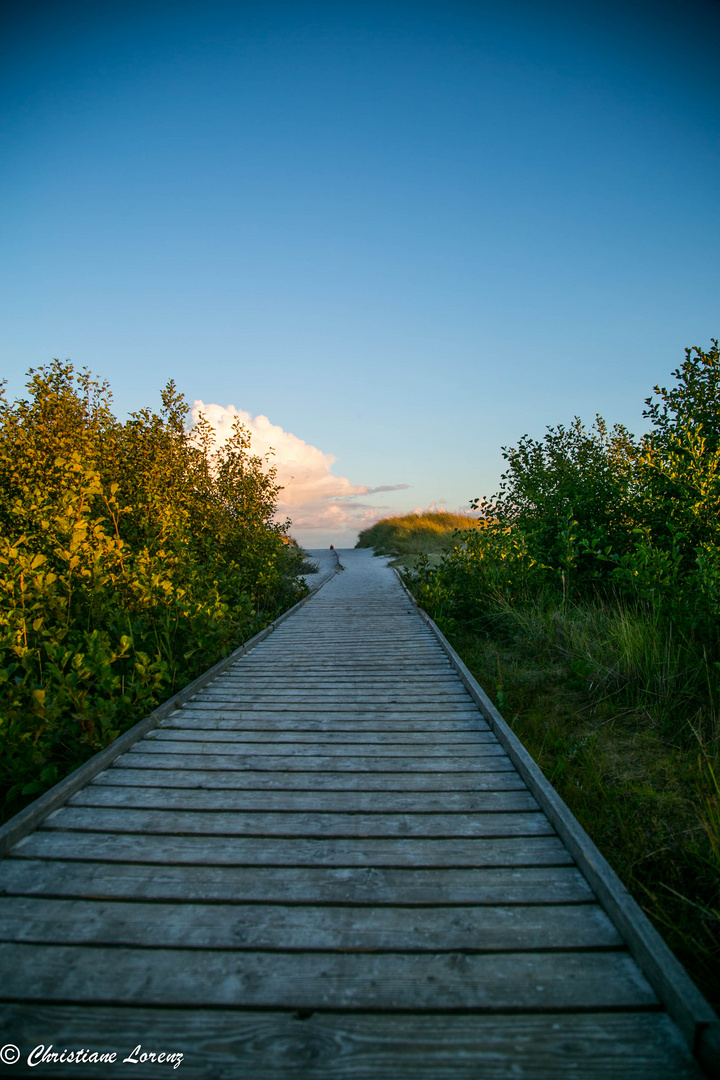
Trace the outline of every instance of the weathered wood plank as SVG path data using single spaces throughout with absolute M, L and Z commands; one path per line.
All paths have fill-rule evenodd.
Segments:
M 186 769 L 228 769 L 276 772 L 309 771 L 328 772 L 376 772 L 383 771 L 397 773 L 428 772 L 430 756 L 347 755 L 339 754 L 316 756 L 295 753 L 275 756 L 256 753 L 211 753 L 171 752 L 166 749 L 168 744 L 143 743 L 142 749 L 132 750 L 114 763 L 113 768 L 141 768 L 144 762 L 149 768 Z M 500 753 L 472 757 L 456 755 L 431 757 L 431 770 L 440 773 L 466 772 L 470 769 L 492 771 L 515 770 L 508 758 Z
M 254 702 L 261 701 L 271 704 L 286 701 L 311 704 L 316 703 L 364 704 L 365 702 L 381 704 L 392 704 L 400 700 L 411 703 L 417 701 L 429 704 L 435 701 L 469 703 L 468 694 L 461 688 L 452 690 L 392 687 L 384 688 L 344 688 L 339 686 L 323 688 L 287 688 L 279 687 L 269 692 L 252 689 L 206 689 L 202 694 L 202 700 L 209 702 Z
M 364 674 L 376 671 L 381 674 L 388 675 L 394 672 L 401 674 L 443 675 L 453 671 L 452 664 L 440 653 L 433 658 L 419 663 L 413 659 L 400 659 L 346 660 L 341 655 L 326 659 L 316 657 L 313 659 L 295 660 L 293 652 L 286 652 L 283 658 L 266 659 L 264 653 L 254 658 L 249 656 L 227 671 L 234 678 L 241 678 L 248 672 L 273 676 L 288 674 L 298 674 L 302 676 L 313 673 L 334 675 L 339 672 Z
M 0 966 L 4 973 L 0 993 L 5 1000 L 29 1001 L 120 1002 L 137 1005 L 161 1005 L 350 1010 L 437 1008 L 439 986 L 443 1009 L 472 1011 L 614 1009 L 655 1008 L 658 1000 L 635 962 L 625 952 L 596 952 L 484 954 L 450 953 L 416 954 L 240 952 L 217 950 L 164 949 L 46 946 L 0 943 Z
M 589 886 L 575 866 L 542 866 L 423 869 L 266 866 L 260 875 L 255 867 L 92 863 L 11 858 L 0 863 L 0 895 L 34 895 L 104 899 L 235 902 L 398 905 L 443 905 L 449 908 L 471 904 L 570 904 L 591 902 L 594 898 Z
M 305 647 L 298 645 L 280 646 L 273 650 L 267 649 L 264 659 L 269 660 L 277 659 L 280 664 L 291 648 L 293 661 L 296 663 L 305 661 L 310 662 L 317 660 L 319 655 L 328 660 L 338 659 L 350 664 L 356 661 L 396 661 L 400 663 L 421 663 L 426 660 L 432 661 L 438 659 L 438 655 L 432 644 L 396 649 L 382 645 L 376 648 L 370 648 L 360 643 L 355 646 L 345 645 L 340 649 L 331 649 L 323 650 L 309 645 Z
M 447 792 L 397 792 L 317 791 L 219 790 L 133 788 L 109 786 L 94 783 L 83 789 L 70 800 L 69 806 L 93 806 L 220 811 L 299 811 L 364 813 L 376 816 L 390 813 L 439 814 L 466 814 L 474 812 L 534 811 L 538 809 L 536 801 L 527 791 Z
M 12 1032 L 24 1055 L 12 1075 L 36 1075 L 39 1069 L 26 1066 L 27 1052 L 38 1045 L 117 1052 L 117 1062 L 106 1069 L 121 1080 L 137 1080 L 139 1064 L 124 1061 L 139 1043 L 143 1050 L 181 1052 L 184 1056 L 178 1073 L 188 1080 L 341 1080 L 481 1080 L 623 1080 L 700 1080 L 701 1073 L 667 1015 L 643 1012 L 614 1013 L 479 1015 L 315 1012 L 308 1016 L 285 1011 L 200 1010 L 97 1006 L 82 1011 L 67 1005 L 7 1004 L 3 1010 L 4 1030 Z M 65 1064 L 54 1069 L 68 1077 L 89 1077 L 87 1064 Z
M 229 789 L 256 790 L 374 792 L 400 791 L 405 792 L 443 792 L 506 790 L 525 790 L 525 784 L 509 763 L 502 762 L 494 769 L 452 773 L 424 772 L 405 773 L 383 772 L 275 772 L 231 769 L 220 767 L 208 770 L 176 767 L 176 759 L 160 768 L 155 768 L 158 759 L 149 755 L 140 759 L 142 767 L 134 767 L 137 759 L 126 761 L 122 758 L 116 767 L 99 774 L 94 784 L 155 787 L 165 790 L 169 788 L 220 790 Z
M 562 843 L 554 836 L 466 839 L 328 839 L 183 836 L 123 835 L 100 833 L 81 833 L 44 830 L 26 837 L 14 849 L 15 855 L 34 858 L 90 859 L 112 862 L 184 863 L 197 865 L 314 866 L 339 866 L 453 867 L 571 865 L 572 861 Z
M 617 931 L 598 904 L 561 906 L 405 907 L 362 907 L 358 906 L 223 904 L 63 900 L 28 897 L 0 897 L 0 940 L 39 944 L 139 946 L 157 948 L 309 951 L 448 952 L 458 951 L 483 952 L 618 949 L 624 944 Z
M 199 740 L 185 739 L 144 739 L 137 749 L 133 747 L 128 753 L 182 755 L 196 755 L 200 754 L 238 756 L 247 759 L 291 755 L 296 762 L 306 757 L 330 760 L 361 757 L 366 760 L 385 759 L 433 760 L 433 768 L 437 759 L 445 763 L 506 756 L 505 750 L 495 738 L 475 744 L 439 744 L 434 741 L 427 745 L 399 742 L 379 744 L 370 741 L 348 744 L 317 740 L 313 743 L 238 742 L 225 740 L 208 740 L 203 737 Z
M 345 641 L 340 644 L 332 640 L 326 644 L 308 641 L 304 634 L 293 639 L 275 634 L 273 640 L 268 642 L 264 652 L 264 659 L 286 658 L 291 651 L 294 658 L 324 659 L 331 660 L 337 658 L 347 659 L 361 656 L 364 660 L 377 658 L 384 660 L 397 658 L 416 662 L 427 657 L 433 660 L 439 659 L 434 643 L 429 637 L 419 642 L 402 641 L 394 634 L 387 635 L 382 629 L 373 635 L 378 640 L 365 640 L 361 638 Z
M 364 678 L 376 671 L 382 678 L 388 678 L 395 672 L 401 677 L 418 677 L 423 678 L 446 677 L 454 672 L 452 666 L 441 653 L 419 659 L 414 657 L 396 657 L 385 653 L 384 658 L 364 656 L 361 652 L 351 658 L 340 653 L 330 657 L 296 655 L 295 650 L 290 650 L 281 658 L 262 655 L 253 660 L 249 658 L 228 671 L 228 678 L 239 681 L 247 677 L 271 678 L 276 677 L 318 677 L 324 674 L 333 678 L 340 674 Z
M 215 712 L 188 709 L 173 715 L 159 726 L 165 730 L 219 730 L 239 732 L 315 732 L 381 733 L 388 736 L 395 732 L 411 732 L 423 736 L 447 733 L 469 733 L 489 731 L 489 726 L 479 718 L 423 719 L 408 718 L 407 714 L 397 717 L 362 719 L 360 713 L 356 719 L 348 719 L 344 713 L 335 718 L 324 713 L 316 718 L 305 713 L 296 718 L 283 714 L 277 719 L 270 717 L 224 718 L 225 710 Z
M 236 664 L 215 681 L 224 684 L 228 683 L 241 684 L 248 678 L 267 680 L 286 677 L 289 663 L 294 665 L 291 674 L 301 679 L 316 678 L 323 674 L 335 679 L 340 662 L 338 657 L 303 663 L 294 660 L 295 652 L 291 649 L 286 655 L 284 664 L 265 662 L 253 664 Z M 440 654 L 432 663 L 420 663 L 416 660 L 405 660 L 391 664 L 385 661 L 385 666 L 375 665 L 378 677 L 386 681 L 396 676 L 400 679 L 418 679 L 428 682 L 450 683 L 453 677 L 452 665 Z M 371 675 L 371 667 L 366 659 L 364 667 L 344 663 L 344 670 L 353 679 L 363 681 Z
M 457 839 L 479 837 L 539 836 L 555 835 L 544 813 L 535 812 L 494 812 L 448 815 L 433 813 L 392 814 L 283 812 L 241 812 L 137 809 L 67 806 L 51 814 L 42 825 L 42 829 L 129 834 L 171 834 L 184 836 L 325 837 L 395 838 L 426 837 Z
M 354 667 L 340 675 L 335 666 L 320 672 L 311 672 L 305 667 L 288 675 L 283 671 L 241 672 L 215 679 L 213 685 L 214 690 L 242 691 L 250 687 L 256 690 L 268 690 L 302 688 L 340 688 L 344 686 L 394 688 L 398 686 L 437 689 L 447 687 L 453 689 L 458 686 L 458 676 L 450 669 L 446 672 L 430 672 L 420 667 L 414 672 L 399 671 L 396 665 L 383 672 L 369 670 L 363 675 Z
M 279 650 L 286 656 L 293 651 L 295 645 L 301 648 L 312 648 L 317 659 L 330 659 L 343 653 L 347 647 L 367 648 L 368 652 L 381 651 L 387 656 L 398 650 L 408 650 L 425 647 L 432 649 L 434 644 L 431 633 L 426 637 L 427 627 L 412 614 L 407 619 L 396 621 L 382 621 L 360 618 L 351 612 L 335 621 L 327 610 L 322 614 L 324 629 L 319 635 L 314 629 L 310 620 L 297 620 L 292 631 L 274 635 L 272 641 L 268 642 L 268 651 Z M 348 626 L 348 622 L 357 622 L 356 627 Z
M 387 744 L 395 746 L 418 746 L 425 750 L 430 746 L 441 748 L 453 746 L 477 747 L 479 743 L 498 745 L 497 737 L 491 731 L 439 732 L 419 732 L 390 731 L 370 732 L 359 730 L 345 732 L 339 731 L 307 732 L 297 728 L 287 731 L 264 731 L 258 728 L 251 732 L 225 728 L 200 729 L 188 726 L 157 729 L 148 737 L 154 741 L 161 742 L 187 741 L 224 742 L 239 746 L 246 744 L 308 744 L 316 748 L 328 745 L 379 746 Z
M 326 717 L 348 718 L 362 716 L 395 718 L 404 716 L 454 719 L 463 718 L 474 720 L 479 718 L 478 710 L 467 704 L 451 702 L 396 702 L 389 704 L 368 703 L 339 705 L 335 703 L 314 703 L 295 704 L 288 702 L 282 705 L 274 702 L 244 704 L 240 702 L 230 703 L 216 703 L 200 697 L 189 700 L 187 707 L 188 712 L 211 711 L 217 715 L 258 717 L 262 716 L 277 717 L 316 715 Z
M 439 734 L 431 738 L 419 738 L 411 733 L 398 732 L 381 734 L 356 732 L 348 734 L 330 732 L 321 734 L 298 731 L 283 733 L 256 732 L 245 734 L 223 730 L 171 730 L 152 733 L 143 743 L 146 749 L 148 743 L 159 743 L 171 750 L 178 746 L 193 744 L 193 752 L 199 752 L 199 746 L 211 747 L 211 752 L 220 753 L 231 747 L 233 753 L 275 753 L 279 752 L 310 753 L 314 756 L 330 753 L 363 753 L 384 756 L 411 753 L 425 756 L 446 755 L 463 755 L 476 756 L 494 752 L 505 753 L 493 732 Z

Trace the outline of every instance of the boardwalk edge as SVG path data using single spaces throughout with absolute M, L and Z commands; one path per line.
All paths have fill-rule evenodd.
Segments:
M 706 1074 L 714 1080 L 720 1079 L 720 1020 L 673 953 L 596 846 L 560 797 L 431 617 L 419 606 L 396 570 L 402 585 L 419 614 L 437 638 L 468 691 L 566 846 L 590 885 L 625 939 L 629 949 Z
M 0 827 L 0 858 L 6 855 L 18 842 L 37 828 L 48 815 L 65 804 L 72 796 L 180 706 L 195 696 L 201 689 L 220 675 L 230 666 L 255 647 L 302 607 L 342 568 L 336 551 L 336 566 L 329 575 L 318 582 L 303 599 L 278 617 L 266 627 L 160 705 L 153 711 L 30 804 Z

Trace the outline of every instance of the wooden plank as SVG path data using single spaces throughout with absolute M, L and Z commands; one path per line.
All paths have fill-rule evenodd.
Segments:
M 594 897 L 582 874 L 574 866 L 544 866 L 420 869 L 375 868 L 266 866 L 260 875 L 255 867 L 93 863 L 29 859 L 10 857 L 0 865 L 0 893 L 7 895 L 34 895 L 104 899 L 225 902 L 298 903 L 304 904 L 443 905 L 449 908 L 460 905 L 499 904 L 576 904 L 592 902 Z
M 623 946 L 622 938 L 599 905 L 537 906 L 392 907 L 218 903 L 163 903 L 47 899 L 35 897 L 0 897 L 0 941 L 42 944 L 106 945 L 155 948 L 309 951 L 418 952 L 486 952 L 618 949 Z
M 287 701 L 301 703 L 321 703 L 362 704 L 366 702 L 382 704 L 391 704 L 399 700 L 410 702 L 418 700 L 431 705 L 433 701 L 444 702 L 468 702 L 468 695 L 461 689 L 447 691 L 417 688 L 413 690 L 396 686 L 392 689 L 363 690 L 338 686 L 334 688 L 277 688 L 271 691 L 206 689 L 203 693 L 203 700 L 210 702 L 249 702 L 264 701 L 270 703 L 280 703 Z
M 441 813 L 447 816 L 477 812 L 498 812 L 537 811 L 537 802 L 527 790 L 472 792 L 398 792 L 328 791 L 217 790 L 105 786 L 93 782 L 70 799 L 69 806 L 118 807 L 220 811 L 300 811 L 362 813 L 376 816 L 395 813 L 416 814 Z
M 276 657 L 271 660 L 267 659 L 263 652 L 259 652 L 254 656 L 243 657 L 242 662 L 228 669 L 228 675 L 240 677 L 246 672 L 255 672 L 271 675 L 279 673 L 296 672 L 301 675 L 314 672 L 319 674 L 325 672 L 333 673 L 341 671 L 364 673 L 376 671 L 381 673 L 398 672 L 402 674 L 415 672 L 445 675 L 454 670 L 449 660 L 442 652 L 437 652 L 435 657 L 420 663 L 411 659 L 401 659 L 345 660 L 341 657 L 317 657 L 313 659 L 295 660 L 292 652 L 287 652 L 283 658 Z
M 330 688 L 387 688 L 406 687 L 432 690 L 457 689 L 459 682 L 457 674 L 450 669 L 446 672 L 430 672 L 421 666 L 417 671 L 407 673 L 395 666 L 384 673 L 372 669 L 361 675 L 354 667 L 343 673 L 337 673 L 337 666 L 312 674 L 306 668 L 287 674 L 281 669 L 274 672 L 252 673 L 247 670 L 216 679 L 213 684 L 213 691 L 224 691 L 243 692 L 249 688 L 273 692 L 278 689 L 284 690 Z
M 220 678 L 223 683 L 242 683 L 248 679 L 266 681 L 282 679 L 289 673 L 305 681 L 315 679 L 324 674 L 331 678 L 335 677 L 341 657 L 337 655 L 331 658 L 319 659 L 301 664 L 294 660 L 294 648 L 288 648 L 284 661 L 271 663 L 268 659 L 263 658 L 261 663 L 239 663 L 226 670 Z M 403 681 L 417 679 L 426 682 L 448 683 L 458 676 L 441 652 L 437 652 L 434 661 L 424 662 L 405 659 L 400 662 L 386 662 L 384 666 L 373 664 L 379 678 L 385 682 L 396 676 Z M 364 681 L 372 675 L 369 661 L 365 659 L 365 667 L 350 666 L 344 661 L 346 671 L 353 680 Z
M 353 773 L 341 772 L 274 772 L 220 768 L 208 770 L 175 767 L 175 759 L 163 768 L 155 768 L 156 757 L 139 758 L 142 768 L 134 768 L 137 758 L 127 761 L 124 756 L 115 766 L 95 777 L 94 784 L 155 787 L 165 790 L 169 788 L 220 790 L 230 789 L 255 790 L 373 792 L 401 791 L 406 792 L 443 792 L 507 790 L 525 790 L 525 784 L 509 762 L 501 762 L 498 766 L 493 758 L 493 769 L 451 773 L 426 772 L 422 773 L 366 772 Z
M 167 733 L 147 738 L 132 752 L 147 753 L 199 753 L 253 755 L 307 755 L 314 756 L 415 757 L 422 754 L 430 757 L 461 756 L 480 757 L 508 756 L 492 732 L 477 732 L 478 738 L 452 735 L 447 741 L 441 733 L 424 739 L 401 732 L 392 733 L 393 737 L 376 740 L 372 731 L 365 735 L 361 732 L 344 737 L 331 731 L 310 733 L 297 729 L 278 735 L 255 729 L 236 738 L 237 732 L 211 728 L 207 729 L 172 729 Z
M 0 967 L 4 971 L 1 998 L 22 1001 L 124 1002 L 129 1004 L 307 1009 L 436 1009 L 439 986 L 444 1009 L 495 1012 L 513 1010 L 655 1008 L 658 1000 L 635 962 L 625 952 L 595 952 L 484 954 L 451 953 L 409 954 L 242 952 L 218 950 L 108 948 L 104 947 L 38 946 L 0 942 Z
M 453 867 L 570 865 L 572 861 L 565 847 L 555 836 L 467 839 L 329 839 L 184 836 L 153 836 L 66 832 L 41 830 L 23 839 L 14 850 L 16 856 L 125 862 L 183 863 L 198 865 L 309 866 L 339 866 Z
M 228 743 L 238 746 L 264 744 L 276 746 L 282 744 L 308 744 L 313 747 L 349 745 L 362 747 L 387 745 L 398 746 L 417 746 L 427 750 L 429 746 L 440 748 L 447 747 L 476 747 L 479 743 L 498 745 L 496 736 L 491 731 L 441 732 L 432 734 L 397 731 L 365 732 L 358 730 L 348 732 L 334 731 L 325 733 L 307 732 L 295 729 L 288 731 L 264 731 L 259 728 L 249 733 L 225 728 L 215 729 L 200 729 L 189 727 L 156 729 L 147 737 L 157 742 L 198 741 L 209 743 Z
M 191 700 L 187 707 L 189 712 L 209 711 L 218 716 L 240 715 L 249 717 L 318 716 L 333 716 L 342 717 L 372 716 L 392 718 L 406 716 L 420 718 L 427 715 L 431 718 L 447 717 L 452 718 L 482 719 L 477 710 L 471 703 L 447 702 L 399 702 L 382 704 L 368 701 L 361 706 L 356 704 L 341 706 L 331 702 L 294 704 L 290 702 L 279 704 L 270 702 L 250 704 L 239 702 L 221 704 L 199 698 Z
M 648 1012 L 508 1015 L 354 1013 L 314 1013 L 308 1016 L 286 1011 L 200 1010 L 100 1006 L 80 1011 L 68 1005 L 8 1004 L 3 1009 L 4 1030 L 12 1033 L 25 1055 L 12 1074 L 34 1076 L 39 1070 L 25 1065 L 27 1053 L 37 1045 L 117 1051 L 117 1062 L 105 1069 L 119 1080 L 137 1080 L 139 1064 L 123 1061 L 139 1043 L 144 1051 L 164 1049 L 184 1054 L 178 1073 L 188 1080 L 328 1080 L 504 1080 L 515 1077 L 527 1080 L 699 1080 L 701 1073 L 667 1016 Z M 89 1077 L 88 1064 L 54 1066 L 65 1077 Z M 155 1065 L 153 1075 L 168 1066 Z
M 362 719 L 359 713 L 357 719 L 345 719 L 346 714 L 339 714 L 344 718 L 338 719 L 323 714 L 317 718 L 305 714 L 295 719 L 283 714 L 279 719 L 251 717 L 226 719 L 211 712 L 193 711 L 189 709 L 174 714 L 159 726 L 164 730 L 217 730 L 241 732 L 261 731 L 270 733 L 287 731 L 381 733 L 389 735 L 393 732 L 411 732 L 426 736 L 447 732 L 470 733 L 490 730 L 486 722 L 480 719 L 408 719 L 405 715 L 400 718 Z
M 445 694 L 459 694 L 465 697 L 465 692 L 456 677 L 441 675 L 428 677 L 417 674 L 403 677 L 399 674 L 384 676 L 369 671 L 362 677 L 355 674 L 334 671 L 334 673 L 319 673 L 314 676 L 277 672 L 274 677 L 255 677 L 248 675 L 242 678 L 218 680 L 205 693 L 214 694 L 246 695 L 250 693 L 272 698 L 277 693 L 319 694 L 350 693 L 392 693 L 401 692 L 405 695 L 426 694 L 436 697 Z
M 228 677 L 244 677 L 245 673 L 265 674 L 269 677 L 281 674 L 292 674 L 296 673 L 301 675 L 343 672 L 362 674 L 376 672 L 386 675 L 397 671 L 400 675 L 417 673 L 427 675 L 453 673 L 454 669 L 447 658 L 441 653 L 437 653 L 435 657 L 419 663 L 412 659 L 364 659 L 347 660 L 340 656 L 325 659 L 317 657 L 313 659 L 295 660 L 292 652 L 286 653 L 283 658 L 267 659 L 262 651 L 255 656 L 249 656 L 228 670 Z
M 457 683 L 444 687 L 435 681 L 425 683 L 418 679 L 407 680 L 403 683 L 397 680 L 381 682 L 368 676 L 367 680 L 350 683 L 340 677 L 334 679 L 322 678 L 315 681 L 277 680 L 274 686 L 267 685 L 251 680 L 238 681 L 237 685 L 213 686 L 202 693 L 204 700 L 251 701 L 283 702 L 295 696 L 299 701 L 332 701 L 338 698 L 347 703 L 370 701 L 392 701 L 399 697 L 407 701 L 422 700 L 429 702 L 460 701 L 471 707 L 471 703 L 464 691 Z
M 444 837 L 454 840 L 462 837 L 554 836 L 554 831 L 544 814 L 537 812 L 494 812 L 463 814 L 393 814 L 282 812 L 240 812 L 136 809 L 67 806 L 54 812 L 42 824 L 42 829 L 129 834 L 172 834 L 182 836 L 218 836 L 259 837 L 290 836 L 322 838 L 337 837 L 379 838 Z
M 336 637 L 338 630 L 333 631 L 330 638 L 312 640 L 302 623 L 298 621 L 296 634 L 274 635 L 273 640 L 268 642 L 265 652 L 267 656 L 294 654 L 308 655 L 315 659 L 332 659 L 338 656 L 343 657 L 359 651 L 365 656 L 378 656 L 385 659 L 398 655 L 413 660 L 426 655 L 437 658 L 436 644 L 430 636 L 418 639 L 405 638 L 396 631 L 368 625 L 364 634 L 338 642 Z
M 297 620 L 281 634 L 276 635 L 272 643 L 272 648 L 290 650 L 295 643 L 302 647 L 316 646 L 316 653 L 322 651 L 331 657 L 341 652 L 348 644 L 366 648 L 370 651 L 382 651 L 383 643 L 387 642 L 387 654 L 397 650 L 433 645 L 432 637 L 424 633 L 425 627 L 410 617 L 402 618 L 372 617 L 360 611 L 359 607 L 355 610 L 340 613 L 328 608 L 318 614 L 321 621 L 315 625 L 308 619 Z
M 332 677 L 326 676 L 303 680 L 293 677 L 275 679 L 273 684 L 266 680 L 242 679 L 231 684 L 215 685 L 202 694 L 207 699 L 223 697 L 229 700 L 240 700 L 247 698 L 269 700 L 283 700 L 289 696 L 296 695 L 301 699 L 311 698 L 320 700 L 341 696 L 350 703 L 357 698 L 392 698 L 399 695 L 407 699 L 425 698 L 429 701 L 462 700 L 471 708 L 471 704 L 462 687 L 456 681 L 424 680 L 417 678 L 379 680 L 368 674 L 367 678 L 350 681 L 340 674 Z
M 261 770 L 285 772 L 297 771 L 340 772 L 428 772 L 428 756 L 335 755 L 313 756 L 296 754 L 276 755 L 250 754 L 169 752 L 166 748 L 169 744 L 157 745 L 143 743 L 142 749 L 133 749 L 113 766 L 139 768 L 144 763 L 151 768 L 193 768 L 207 770 L 214 769 Z M 464 772 L 469 769 L 501 771 L 504 763 L 509 771 L 514 767 L 503 754 L 473 756 L 432 757 L 432 770 L 445 773 Z
M 419 662 L 437 659 L 437 652 L 432 644 L 402 648 L 395 648 L 385 644 L 372 648 L 359 642 L 356 646 L 345 645 L 341 650 L 328 649 L 319 654 L 329 659 L 336 657 L 346 662 L 353 662 L 357 660 L 395 660 L 399 662 Z M 274 648 L 268 647 L 265 651 L 265 660 L 276 659 L 280 662 L 291 651 L 294 662 L 317 660 L 320 647 L 280 644 Z
M 298 621 L 295 630 L 276 637 L 268 651 L 281 650 L 291 654 L 295 649 L 314 650 L 316 656 L 332 657 L 342 655 L 349 649 L 361 649 L 369 654 L 380 653 L 387 656 L 400 652 L 412 654 L 432 650 L 435 645 L 432 636 L 418 633 L 408 627 L 407 621 L 403 627 L 380 621 L 367 622 L 363 624 L 361 631 L 346 631 L 341 622 L 330 625 L 321 633 L 314 632 L 305 621 Z
M 245 743 L 235 741 L 199 739 L 146 739 L 130 749 L 129 753 L 154 754 L 185 756 L 208 755 L 261 759 L 265 757 L 285 757 L 291 755 L 295 762 L 310 758 L 319 760 L 324 759 L 341 762 L 345 759 L 361 758 L 370 762 L 376 761 L 381 763 L 387 759 L 394 761 L 427 761 L 432 759 L 434 769 L 436 761 L 446 764 L 507 757 L 505 751 L 495 738 L 489 742 L 478 741 L 475 745 L 431 743 L 427 745 L 401 742 L 378 744 L 369 741 L 347 744 L 316 740 L 314 743 L 249 741 Z

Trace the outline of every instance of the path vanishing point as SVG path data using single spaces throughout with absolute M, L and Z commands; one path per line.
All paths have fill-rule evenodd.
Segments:
M 214 1080 L 595 1080 L 675 1080 L 720 1075 L 720 1039 L 714 1013 L 431 621 L 416 608 L 393 571 L 366 549 L 324 554 L 320 589 L 1 829 L 5 857 L 0 864 L 0 989 L 3 1051 L 4 1076 L 181 1077 Z M 117 1054 L 115 1063 L 91 1064 L 91 1053 Z

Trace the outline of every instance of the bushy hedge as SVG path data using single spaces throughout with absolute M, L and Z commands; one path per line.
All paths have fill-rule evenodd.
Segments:
M 216 450 L 212 429 L 203 419 L 190 431 L 187 405 L 170 382 L 163 392 L 160 414 L 144 408 L 123 424 L 112 414 L 109 387 L 57 360 L 52 365 L 29 373 L 28 398 L 11 402 L 0 396 L 0 773 L 7 817 L 98 750 L 157 704 L 250 636 L 304 594 L 298 551 L 288 542 L 287 526 L 274 523 L 278 490 L 274 469 L 251 452 L 248 432 L 238 423 L 231 440 Z

